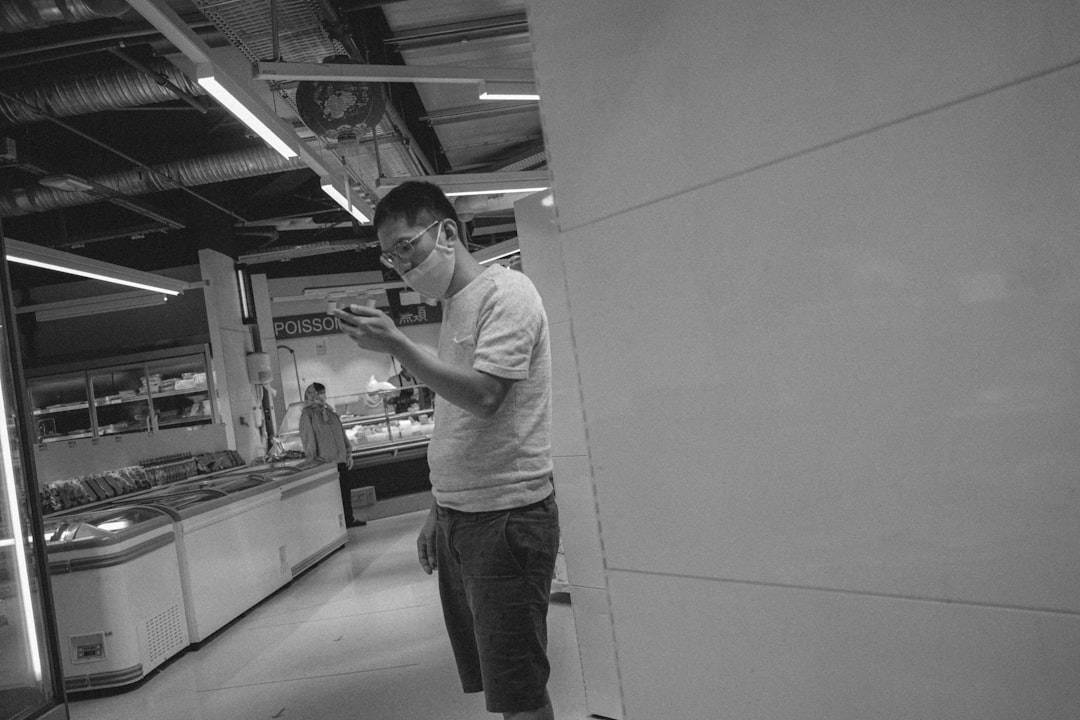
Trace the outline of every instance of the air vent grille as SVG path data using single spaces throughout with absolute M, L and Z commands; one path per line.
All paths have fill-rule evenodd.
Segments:
M 151 667 L 167 659 L 181 650 L 189 643 L 183 620 L 183 613 L 178 605 L 174 605 L 155 616 L 147 620 L 145 624 L 146 639 L 147 643 L 148 663 Z

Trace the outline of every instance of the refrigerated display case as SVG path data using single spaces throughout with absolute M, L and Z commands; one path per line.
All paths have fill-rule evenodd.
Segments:
M 36 442 L 43 444 L 126 433 L 155 432 L 162 429 L 214 423 L 216 418 L 207 349 L 204 345 L 131 356 L 123 360 L 107 359 L 87 364 L 77 369 L 71 367 L 38 369 L 29 374 L 28 391 L 35 422 Z
M 126 686 L 138 681 L 189 644 L 177 553 L 176 532 L 171 517 L 162 509 L 133 505 L 119 505 L 86 512 L 50 517 L 45 522 L 44 531 L 56 609 L 65 687 L 69 692 Z
M 434 425 L 433 395 L 426 386 L 419 384 L 391 390 L 381 390 L 359 396 L 343 396 L 328 399 L 328 403 L 339 415 L 351 447 L 354 468 L 380 464 L 391 461 L 418 458 L 425 455 Z M 277 439 L 279 452 L 304 452 L 299 432 L 299 419 L 305 403 L 293 403 L 288 407 L 279 427 Z M 416 401 L 399 413 L 391 401 L 402 389 L 413 391 Z
M 55 618 L 42 531 L 40 509 L 33 483 L 32 438 L 35 429 L 25 421 L 30 417 L 24 398 L 10 289 L 6 265 L 0 262 L 0 420 L 4 424 L 0 429 L 0 719 L 66 720 L 68 716 L 57 644 Z M 4 250 L 0 241 L 0 256 Z

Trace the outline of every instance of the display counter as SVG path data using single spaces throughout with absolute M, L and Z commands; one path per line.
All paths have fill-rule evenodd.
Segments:
M 426 386 L 419 384 L 391 390 L 381 390 L 356 396 L 343 396 L 330 404 L 340 418 L 351 448 L 354 468 L 371 466 L 424 457 L 434 427 L 432 395 Z M 280 425 L 277 438 L 278 452 L 304 452 L 299 432 L 299 423 L 304 403 L 293 403 L 288 408 Z M 415 400 L 405 407 L 396 406 L 397 395 L 403 391 L 411 391 Z

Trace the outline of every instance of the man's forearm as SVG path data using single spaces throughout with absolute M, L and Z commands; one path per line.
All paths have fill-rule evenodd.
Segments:
M 434 392 L 451 403 L 481 417 L 489 416 L 496 411 L 505 396 L 509 381 L 479 372 L 471 368 L 452 366 L 406 338 L 394 352 L 397 359 Z

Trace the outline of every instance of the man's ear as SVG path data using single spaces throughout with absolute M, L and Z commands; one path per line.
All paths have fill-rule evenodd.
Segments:
M 446 218 L 443 222 L 445 223 L 444 228 L 444 234 L 447 239 L 449 244 L 452 246 L 454 242 L 461 242 L 461 237 L 459 223 L 461 221 L 455 221 L 451 218 Z

